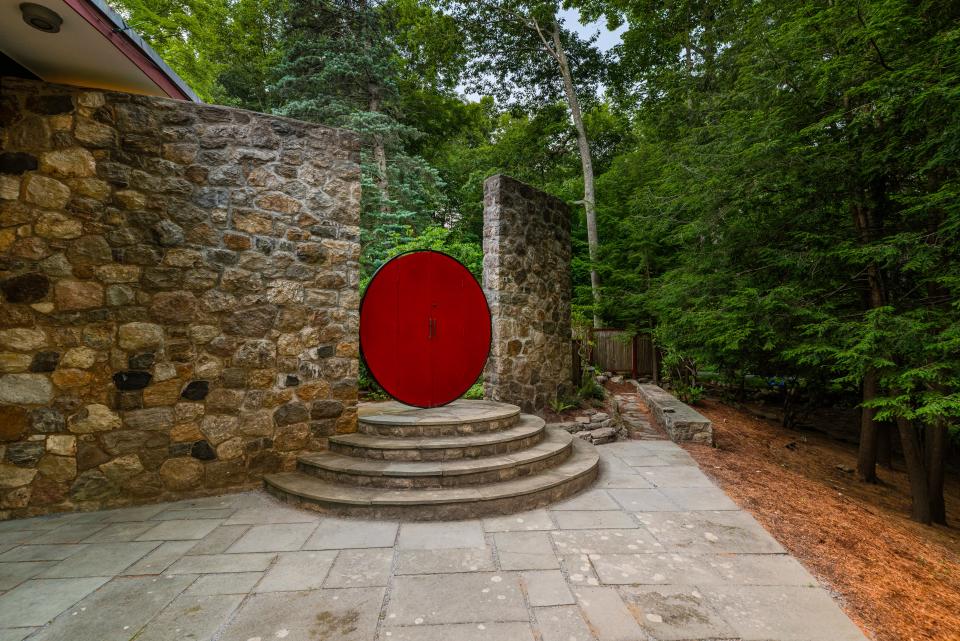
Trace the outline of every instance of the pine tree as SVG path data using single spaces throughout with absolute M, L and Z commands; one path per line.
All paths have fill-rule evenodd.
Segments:
M 274 88 L 278 104 L 275 113 L 357 131 L 362 138 L 362 207 L 361 222 L 365 269 L 369 271 L 379 265 L 393 245 L 409 241 L 431 221 L 440 204 L 442 184 L 436 171 L 421 158 L 406 152 L 406 147 L 420 135 L 417 130 L 401 121 L 398 81 L 400 73 L 397 51 L 390 36 L 390 15 L 384 5 L 368 0 L 291 0 L 283 59 L 277 68 L 278 79 Z

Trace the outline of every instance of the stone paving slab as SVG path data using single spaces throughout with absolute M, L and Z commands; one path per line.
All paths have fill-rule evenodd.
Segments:
M 154 527 L 153 523 L 134 522 L 122 522 L 110 525 L 102 529 L 83 540 L 84 543 L 107 543 L 130 542 L 134 541 L 143 534 Z
M 226 594 L 224 595 L 182 595 L 175 600 L 144 628 L 136 638 L 137 641 L 182 641 L 186 639 L 211 639 L 217 631 L 240 604 L 245 596 L 240 594 Z
M 38 641 L 62 641 L 66 639 L 109 641 L 126 641 L 162 610 L 195 580 L 195 576 L 173 577 L 117 577 L 60 615 L 48 626 L 33 637 Z
M 129 542 L 91 545 L 51 567 L 41 575 L 45 578 L 59 578 L 101 576 L 111 576 L 119 574 L 139 559 L 155 549 L 160 543 L 152 542 Z
M 275 562 L 256 585 L 255 592 L 297 591 L 321 589 L 337 557 L 337 551 L 300 551 L 280 553 Z M 253 576 L 259 576 L 255 573 L 249 574 Z
M 477 573 L 395 577 L 386 617 L 392 624 L 405 625 L 456 623 L 479 623 L 529 620 L 529 613 L 524 602 L 518 575 L 512 573 Z
M 227 553 L 292 551 L 300 549 L 316 528 L 316 523 L 293 523 L 291 524 L 276 524 L 255 526 L 242 535 L 237 542 L 228 548 Z
M 302 549 L 321 550 L 327 549 L 362 548 L 373 548 L 392 547 L 395 543 L 399 527 L 399 523 L 367 522 L 359 522 L 354 520 L 338 519 L 328 519 L 321 522 L 304 545 Z
M 552 547 L 548 533 L 544 532 L 501 532 L 493 536 L 498 551 L 501 568 L 508 570 L 547 569 L 559 569 L 559 562 Z
M 653 484 L 642 476 L 629 469 L 625 472 L 617 472 L 604 474 L 602 472 L 595 486 L 603 489 L 650 489 L 655 488 Z
M 295 641 L 314 641 L 318 639 L 344 641 L 367 641 L 374 638 L 379 612 L 382 605 L 384 588 L 354 588 L 350 589 L 267 593 L 254 595 L 245 601 L 220 637 L 220 641 L 249 641 L 253 639 Z
M 369 549 L 346 550 L 340 551 L 324 583 L 324 587 L 333 588 L 368 587 L 386 586 L 389 580 L 394 552 L 392 548 L 367 548 Z
M 598 586 L 600 582 L 595 570 L 588 554 L 561 554 L 559 556 L 561 567 L 568 582 L 572 586 L 581 585 Z
M 613 529 L 634 528 L 638 527 L 637 523 L 629 514 L 618 511 L 600 511 L 596 512 L 584 511 L 558 511 L 554 515 L 560 529 L 572 530 L 577 529 Z
M 574 592 L 586 619 L 600 641 L 636 641 L 644 639 L 645 635 L 637 621 L 627 607 L 617 591 L 611 587 L 579 587 Z
M 590 555 L 590 559 L 602 584 L 607 585 L 631 585 L 674 584 L 697 585 L 701 583 L 715 583 L 720 581 L 720 577 L 707 560 L 694 556 L 661 553 L 659 554 L 606 554 Z
M 190 554 L 218 554 L 226 552 L 233 544 L 252 527 L 248 525 L 222 525 L 213 530 L 202 539 L 194 544 L 190 548 Z
M 0 641 L 22 641 L 35 631 L 33 628 L 19 628 L 17 629 L 10 629 L 0 630 Z
M 579 608 L 575 606 L 559 606 L 553 607 L 534 608 L 535 617 L 542 637 L 542 641 L 591 641 L 595 638 L 587 625 Z
M 863 634 L 833 603 L 826 591 L 820 589 L 788 586 L 714 586 L 701 588 L 707 600 L 732 627 L 744 641 L 765 641 L 772 638 L 781 641 L 863 641 Z
M 265 573 L 260 572 L 242 572 L 238 573 L 206 574 L 201 576 L 187 589 L 186 594 L 203 595 L 238 594 L 243 595 L 252 592 Z
M 573 510 L 579 511 L 588 510 L 592 511 L 613 510 L 619 510 L 620 506 L 615 502 L 607 492 L 600 490 L 588 490 L 572 498 L 553 505 L 550 509 L 554 511 Z
M 78 523 L 73 525 L 69 524 L 60 527 L 40 536 L 31 537 L 29 541 L 32 544 L 70 544 L 79 543 L 99 531 L 105 528 L 105 524 Z
M 81 544 L 67 544 L 63 545 L 24 545 L 16 547 L 0 555 L 0 563 L 34 561 L 60 561 L 86 548 L 86 546 Z
M 713 511 L 709 512 L 677 512 L 643 513 L 637 515 L 642 525 L 669 549 L 686 551 L 692 553 L 785 553 L 784 548 L 749 515 L 741 511 Z
M 575 601 L 568 587 L 562 572 L 558 570 L 546 570 L 544 571 L 529 571 L 521 573 L 521 580 L 527 594 L 527 600 L 531 606 L 553 606 L 573 604 Z
M 0 625 L 11 628 L 43 625 L 87 595 L 108 581 L 110 577 L 91 577 L 72 579 L 30 579 L 0 596 Z
M 219 525 L 221 521 L 202 519 L 194 519 L 192 520 L 174 520 L 162 521 L 138 537 L 137 540 L 142 541 L 198 540 L 204 538 Z
M 457 573 L 479 571 L 492 571 L 497 569 L 493 556 L 492 548 L 487 547 L 480 548 L 450 548 L 435 550 L 401 550 L 397 552 L 395 575 Z
M 734 630 L 707 601 L 704 596 L 696 587 L 668 585 L 622 588 L 620 593 L 642 628 L 658 641 L 679 641 L 693 639 L 735 639 L 738 635 Z
M 0 563 L 0 591 L 8 590 L 15 587 L 24 581 L 33 577 L 55 565 L 56 561 L 32 561 L 25 562 Z
M 557 505 L 517 514 L 446 523 L 368 521 L 329 517 L 284 505 L 261 491 L 100 512 L 65 514 L 0 524 L 0 598 L 0 641 L 250 641 L 317 641 L 658 641 L 738 639 L 745 641 L 863 641 L 862 635 L 806 569 L 706 477 L 684 451 L 670 441 L 620 441 L 599 447 L 602 474 L 592 489 Z
M 523 531 L 550 530 L 558 528 L 551 519 L 549 513 L 543 509 L 510 515 L 483 519 L 483 527 L 486 532 Z
M 631 554 L 645 552 L 661 552 L 665 547 L 648 531 L 641 527 L 633 529 L 584 530 L 568 531 L 559 531 L 551 533 L 559 552 L 566 554 Z
M 161 574 L 194 547 L 194 540 L 170 541 L 161 544 L 148 554 L 122 572 L 123 575 L 154 575 Z
M 675 504 L 680 511 L 701 511 L 705 510 L 716 511 L 731 510 L 735 511 L 740 509 L 721 489 L 715 487 L 703 488 L 692 488 L 682 487 L 676 488 L 666 487 L 656 490 L 664 495 L 667 499 Z
M 276 553 L 251 553 L 247 554 L 232 554 L 187 556 L 180 559 L 164 572 L 171 574 L 193 574 L 265 571 L 276 557 Z
M 621 505 L 624 510 L 636 512 L 672 511 L 681 511 L 680 506 L 659 489 L 618 489 L 609 489 L 609 494 Z
M 459 521 L 461 522 L 406 523 L 401 526 L 397 544 L 400 549 L 436 549 L 449 548 L 480 547 L 484 545 L 483 527 L 481 521 Z
M 535 641 L 532 631 L 528 623 L 490 623 L 488 624 L 459 624 L 416 626 L 390 627 L 386 628 L 381 638 L 391 641 Z

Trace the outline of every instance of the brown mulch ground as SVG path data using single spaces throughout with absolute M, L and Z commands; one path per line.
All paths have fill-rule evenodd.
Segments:
M 631 383 L 625 382 L 619 383 L 615 383 L 611 381 L 607 381 L 603 386 L 612 393 L 629 394 L 636 394 L 637 388 Z
M 960 529 L 960 484 L 956 478 L 947 479 L 947 514 L 954 527 L 923 526 L 910 521 L 908 482 L 901 466 L 896 470 L 880 469 L 881 485 L 860 484 L 849 470 L 856 466 L 856 448 L 817 433 L 790 430 L 717 402 L 707 401 L 696 408 L 713 421 L 717 447 L 687 444 L 686 448 L 702 467 L 737 503 L 754 515 L 792 554 L 839 596 L 843 609 L 868 635 L 880 641 L 960 641 Z

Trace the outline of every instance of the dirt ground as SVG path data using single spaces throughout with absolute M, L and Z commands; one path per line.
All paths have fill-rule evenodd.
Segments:
M 733 499 L 752 514 L 821 581 L 834 590 L 847 614 L 872 638 L 882 641 L 960 641 L 960 528 L 960 484 L 955 477 L 947 480 L 947 512 L 951 527 L 917 525 L 909 520 L 908 482 L 901 464 L 894 470 L 880 468 L 881 485 L 859 484 L 852 471 L 856 463 L 856 447 L 817 433 L 789 430 L 718 402 L 706 401 L 696 408 L 713 421 L 717 447 L 687 444 L 686 449 Z

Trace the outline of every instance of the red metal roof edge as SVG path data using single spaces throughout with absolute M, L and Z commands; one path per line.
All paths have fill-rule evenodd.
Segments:
M 160 57 L 149 45 L 124 22 L 122 18 L 100 0 L 62 0 L 100 33 L 160 88 L 168 97 L 195 102 L 202 102 L 192 90 Z

